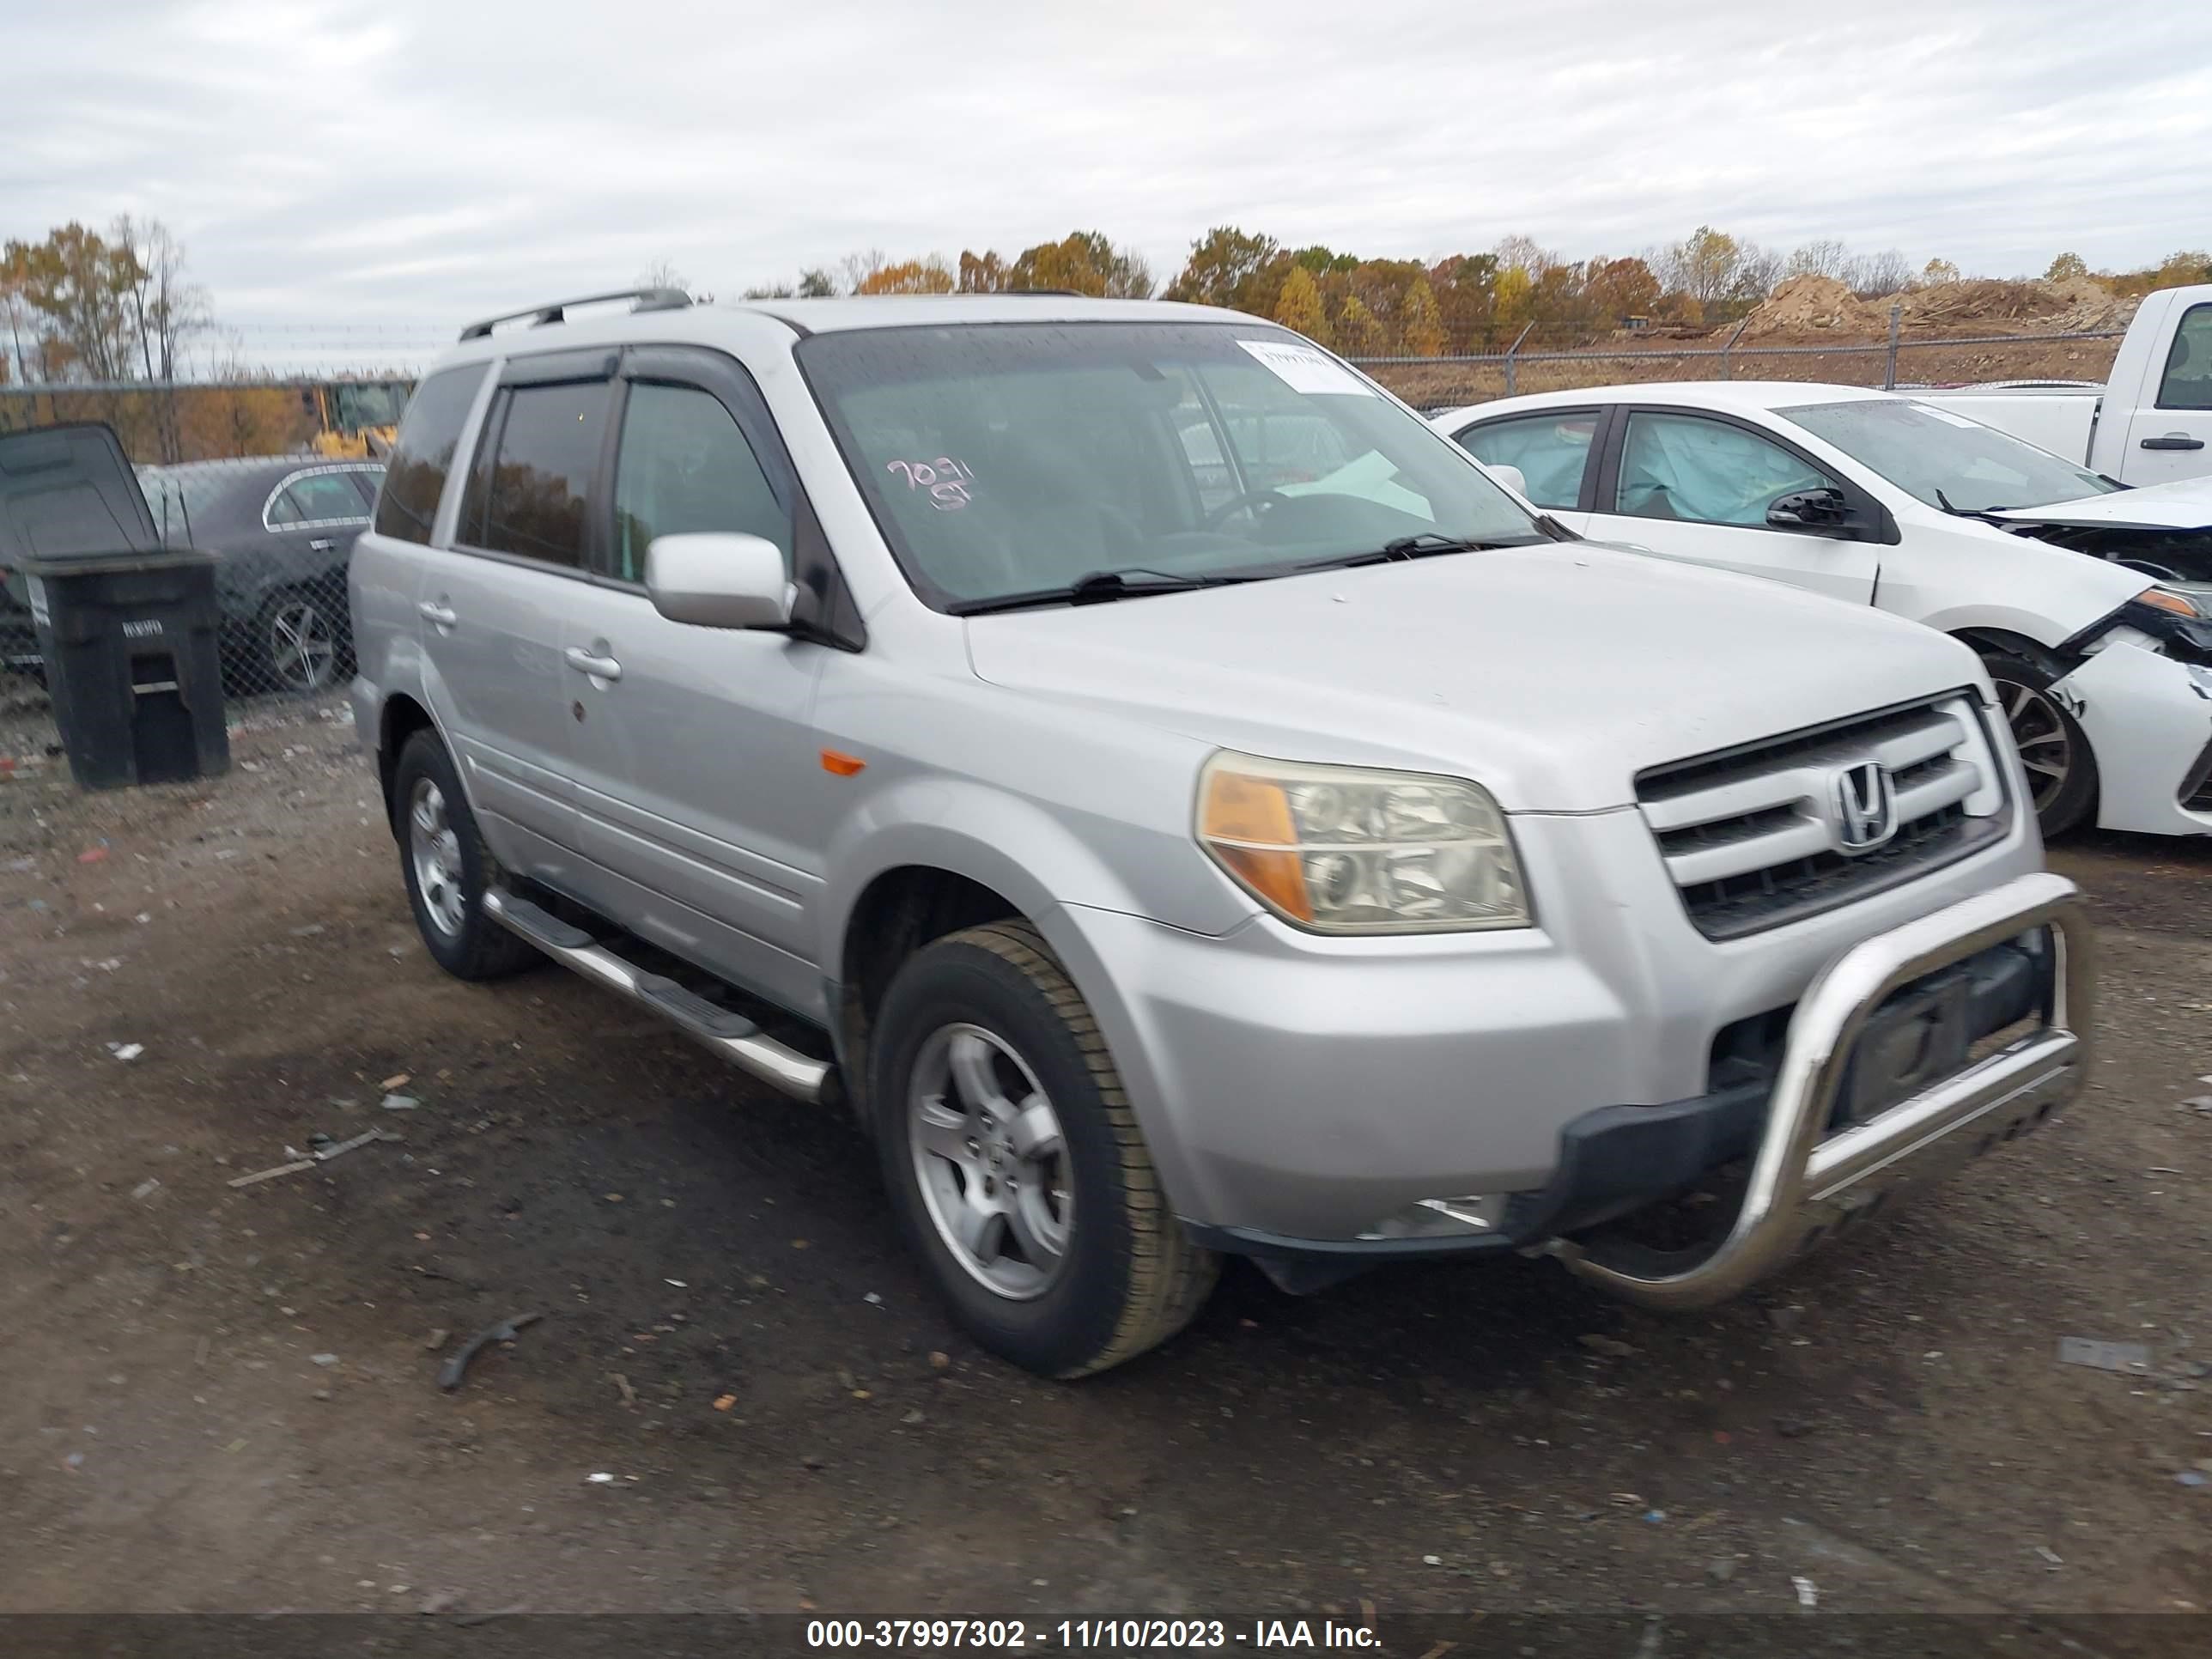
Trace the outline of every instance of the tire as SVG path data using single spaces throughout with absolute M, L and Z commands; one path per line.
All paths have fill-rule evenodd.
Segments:
M 2099 784 L 2096 762 L 2085 733 L 2069 712 L 2049 693 L 2057 678 L 2032 660 L 2007 653 L 1986 651 L 1981 654 L 2027 771 L 2033 799 L 2045 840 L 2052 840 L 2077 827 L 2096 805 Z
M 901 967 L 884 999 L 871 1044 L 870 1107 L 887 1183 L 906 1231 L 959 1323 L 984 1348 L 1035 1373 L 1070 1379 L 1109 1369 L 1181 1331 L 1203 1304 L 1218 1275 L 1218 1257 L 1193 1243 L 1170 1212 L 1121 1081 L 1089 1009 L 1033 927 L 1012 921 L 971 928 L 929 944 Z M 1006 1109 L 998 1115 L 968 1109 L 977 1094 Z M 963 1148 L 964 1161 L 940 1149 Z
M 483 914 L 482 898 L 497 876 L 497 866 L 482 841 L 449 757 L 435 733 L 423 729 L 409 737 L 401 750 L 392 779 L 394 826 L 406 888 L 419 933 L 432 957 L 450 975 L 477 982 L 512 975 L 543 960 L 536 949 Z
M 308 696 L 327 690 L 339 684 L 347 648 L 348 618 L 307 587 L 291 587 L 274 592 L 263 605 L 254 622 L 252 644 L 253 671 L 264 679 L 257 690 Z

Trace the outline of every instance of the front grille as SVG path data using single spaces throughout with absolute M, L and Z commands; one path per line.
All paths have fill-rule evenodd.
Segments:
M 2004 775 L 1971 696 L 1963 691 L 1652 769 L 1637 778 L 1638 801 L 1693 925 L 1709 939 L 1729 939 L 1783 924 L 1915 879 L 2002 837 L 2010 817 Z M 1838 774 L 1869 761 L 1879 762 L 1889 775 L 1896 806 L 1896 831 L 1883 845 L 1859 854 L 1841 848 L 1832 802 Z

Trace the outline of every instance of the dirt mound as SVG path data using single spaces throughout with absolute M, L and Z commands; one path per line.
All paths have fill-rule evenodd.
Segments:
M 1746 318 L 1741 340 L 1823 335 L 1877 340 L 1887 333 L 1891 305 L 1901 306 L 1903 329 L 1924 334 L 2093 331 L 2125 328 L 2139 302 L 2114 297 L 2101 284 L 2085 277 L 2055 282 L 1977 279 L 1938 283 L 1870 301 L 1856 296 L 1843 283 L 1823 276 L 1803 276 L 1784 282 Z M 1713 337 L 1724 339 L 1735 331 L 1724 325 Z
M 1881 331 L 1887 327 L 1887 313 L 1881 307 L 1858 300 L 1841 281 L 1809 274 L 1784 281 L 1745 319 L 1741 338 L 1825 331 L 1854 335 Z M 1723 337 L 1735 331 L 1726 326 L 1717 332 Z

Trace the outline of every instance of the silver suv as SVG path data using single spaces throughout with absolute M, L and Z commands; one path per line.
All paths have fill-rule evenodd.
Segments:
M 450 973 L 486 980 L 549 956 L 649 1008 L 746 1072 L 804 1101 L 848 1102 L 873 1136 L 898 1216 L 961 1322 L 988 1348 L 1056 1376 L 1105 1369 L 1172 1335 L 1201 1304 L 1224 1254 L 1246 1255 L 1291 1291 L 1406 1258 L 1538 1251 L 1650 1305 L 1698 1305 L 1736 1291 L 1892 1191 L 2030 1127 L 2081 1086 L 2090 976 L 2074 889 L 2045 872 L 2020 767 L 1976 658 L 1935 631 L 1765 584 L 1607 550 L 1546 519 L 1355 370 L 1278 326 L 1212 308 L 1030 295 L 695 306 L 653 290 L 478 323 L 417 390 L 352 573 L 358 728 L 374 750 L 422 938 Z

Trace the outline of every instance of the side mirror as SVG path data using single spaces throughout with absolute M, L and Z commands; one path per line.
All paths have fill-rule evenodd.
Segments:
M 1520 468 L 1509 464 L 1497 464 L 1483 463 L 1484 470 L 1496 481 L 1525 500 L 1528 495 L 1528 486 L 1525 476 Z
M 783 552 L 765 538 L 742 533 L 704 532 L 656 537 L 647 548 L 646 587 L 657 611 L 672 621 L 707 628 L 753 629 L 781 628 L 789 624 L 797 591 L 787 575 Z
M 1771 503 L 1764 520 L 1769 527 L 1820 532 L 1849 533 L 1862 527 L 1865 520 L 1850 507 L 1842 492 L 1832 486 L 1782 495 Z

